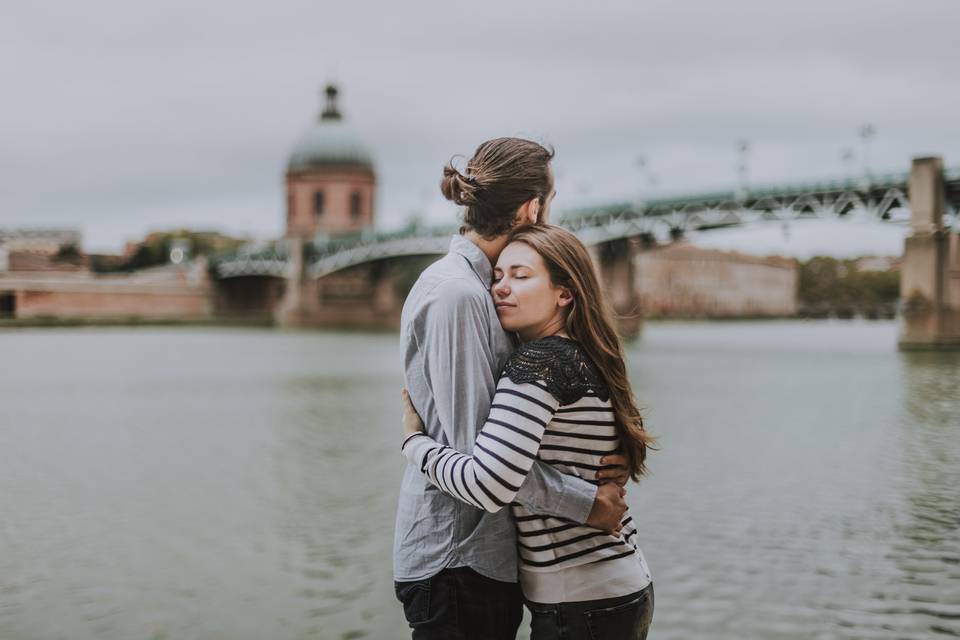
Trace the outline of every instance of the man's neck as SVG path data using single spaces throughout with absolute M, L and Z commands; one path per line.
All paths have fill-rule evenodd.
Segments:
M 508 235 L 506 234 L 490 239 L 485 239 L 473 230 L 469 230 L 464 233 L 464 237 L 478 246 L 488 259 L 494 266 L 500 254 L 507 244 Z

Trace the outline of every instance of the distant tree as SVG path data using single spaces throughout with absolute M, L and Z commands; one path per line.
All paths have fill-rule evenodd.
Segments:
M 802 308 L 811 313 L 830 313 L 847 316 L 855 312 L 871 315 L 893 308 L 899 298 L 899 272 L 893 269 L 886 271 L 860 271 L 857 267 L 857 260 L 818 256 L 800 263 L 798 283 L 798 299 Z
M 77 264 L 83 260 L 83 255 L 76 245 L 72 244 L 67 244 L 60 246 L 53 258 L 54 262 L 63 262 Z
M 168 264 L 173 240 L 188 239 L 193 256 L 211 256 L 234 251 L 249 240 L 228 236 L 215 231 L 193 231 L 185 228 L 177 230 L 151 233 L 139 244 L 129 259 L 118 263 L 103 256 L 92 258 L 91 265 L 94 270 L 99 272 L 132 271 Z
M 82 254 L 75 244 L 66 244 L 61 246 L 60 246 L 54 257 L 55 260 L 62 261 L 72 261 L 80 258 Z
M 147 268 L 164 264 L 166 257 L 164 253 L 164 244 L 156 239 L 152 239 L 140 244 L 136 250 L 124 266 L 126 270 L 130 271 Z

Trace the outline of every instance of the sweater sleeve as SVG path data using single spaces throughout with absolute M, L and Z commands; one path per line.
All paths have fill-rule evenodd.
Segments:
M 497 512 L 514 499 L 535 460 L 545 430 L 559 405 L 559 400 L 540 382 L 515 383 L 505 376 L 498 383 L 489 415 L 475 443 L 472 457 L 439 443 L 426 434 L 418 434 L 407 439 L 403 445 L 403 453 L 410 462 L 418 467 L 432 483 L 445 493 L 489 512 Z

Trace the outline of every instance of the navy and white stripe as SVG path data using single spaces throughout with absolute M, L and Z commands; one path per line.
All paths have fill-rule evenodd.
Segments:
M 515 384 L 506 376 L 499 381 L 488 418 L 476 440 L 472 456 L 464 454 L 436 442 L 427 436 L 409 438 L 402 448 L 408 459 L 420 468 L 430 481 L 446 493 L 487 511 L 495 512 L 512 502 L 537 456 L 545 430 L 558 406 L 558 400 L 542 386 L 533 383 Z
M 424 433 L 413 436 L 403 444 L 404 455 L 435 485 L 446 493 L 486 511 L 495 512 L 510 504 L 518 530 L 518 543 L 523 570 L 554 571 L 588 563 L 622 558 L 636 553 L 635 527 L 629 514 L 624 516 L 622 534 L 616 536 L 558 517 L 535 513 L 514 500 L 535 459 L 549 464 L 565 474 L 575 475 L 595 483 L 595 472 L 602 468 L 599 458 L 618 451 L 619 442 L 610 401 L 589 394 L 568 405 L 562 406 L 543 381 L 516 384 L 505 376 L 499 381 L 489 416 L 476 440 L 471 456 L 436 442 Z

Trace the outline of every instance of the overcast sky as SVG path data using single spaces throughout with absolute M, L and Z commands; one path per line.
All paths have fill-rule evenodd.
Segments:
M 440 198 L 437 186 L 442 165 L 455 153 L 470 155 L 479 142 L 495 135 L 523 135 L 554 144 L 559 208 L 636 197 L 641 192 L 666 194 L 736 185 L 736 140 L 750 140 L 749 179 L 753 183 L 840 177 L 862 169 L 857 128 L 868 121 L 877 128 L 868 159 L 874 171 L 908 169 L 911 155 L 938 153 L 951 165 L 960 164 L 959 2 L 955 0 L 656 1 L 569 3 L 526 0 L 469 2 L 333 2 L 277 0 L 257 6 L 224 0 L 147 2 L 96 1 L 16 3 L 0 23 L 0 226 L 72 226 L 83 231 L 86 250 L 114 250 L 154 229 L 188 226 L 263 237 L 279 236 L 284 221 L 283 170 L 289 149 L 319 111 L 321 85 L 330 78 L 341 84 L 342 110 L 375 152 L 379 184 L 378 225 L 389 229 L 421 210 L 429 220 L 451 221 L 457 210 Z M 739 248 L 764 250 L 761 231 L 740 234 Z M 641 154 L 659 183 L 652 189 L 636 165 Z M 840 160 L 844 146 L 858 153 L 853 166 Z

